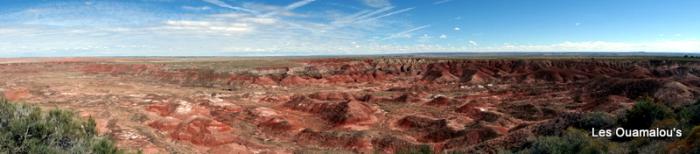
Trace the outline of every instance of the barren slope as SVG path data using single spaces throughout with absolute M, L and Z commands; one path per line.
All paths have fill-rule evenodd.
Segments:
M 411 148 L 427 145 L 437 151 L 464 150 L 477 150 L 491 152 L 500 147 L 518 146 L 537 134 L 536 130 L 551 126 L 551 119 L 583 112 L 598 111 L 616 113 L 629 108 L 638 97 L 653 97 L 671 106 L 685 105 L 700 98 L 700 62 L 642 59 L 629 60 L 583 59 L 478 60 L 401 58 L 375 59 L 290 59 L 267 66 L 260 64 L 250 66 L 251 60 L 223 59 L 206 60 L 148 59 L 93 59 L 10 60 L 0 64 L 0 89 L 7 99 L 37 104 L 47 108 L 54 107 L 77 110 L 81 115 L 96 117 L 100 132 L 110 134 L 123 147 L 143 150 L 147 153 L 227 153 L 358 152 L 366 153 L 379 152 L 391 153 L 400 149 Z

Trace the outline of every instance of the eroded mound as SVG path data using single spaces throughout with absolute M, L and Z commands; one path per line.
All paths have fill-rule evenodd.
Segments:
M 427 149 L 440 152 L 463 151 L 470 153 L 495 153 L 497 149 L 524 145 L 534 137 L 557 130 L 564 130 L 578 118 L 571 113 L 602 112 L 618 114 L 632 107 L 638 98 L 652 99 L 674 108 L 684 107 L 700 97 L 700 63 L 695 61 L 653 60 L 637 59 L 513 59 L 501 60 L 418 58 L 327 58 L 305 59 L 301 58 L 287 61 L 294 65 L 274 66 L 250 66 L 228 61 L 190 61 L 129 62 L 102 60 L 54 63 L 36 63 L 0 65 L 0 91 L 9 99 L 30 102 L 51 102 L 44 105 L 79 109 L 82 115 L 95 117 L 99 128 L 108 129 L 100 132 L 113 134 L 122 146 L 151 152 L 218 153 L 234 152 L 265 153 L 320 153 L 324 152 L 391 153 L 422 149 Z
M 425 117 L 417 116 L 407 116 L 398 121 L 396 125 L 405 131 L 407 131 L 415 136 L 419 142 L 440 142 L 452 138 L 463 135 L 464 132 L 456 130 L 448 125 L 448 121 L 445 119 L 434 119 Z
M 330 123 L 337 126 L 366 122 L 376 121 L 376 117 L 374 114 L 375 110 L 367 104 L 367 103 L 355 100 L 350 96 L 350 101 L 341 95 L 330 95 L 331 96 L 336 96 L 338 97 L 320 97 L 318 93 L 310 96 L 297 96 L 282 106 L 294 110 L 311 113 L 319 116 Z M 311 97 L 321 98 L 325 100 L 315 99 Z M 330 96 L 328 95 L 322 95 L 325 96 Z

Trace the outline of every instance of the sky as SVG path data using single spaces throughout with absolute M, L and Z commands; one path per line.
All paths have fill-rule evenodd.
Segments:
M 0 57 L 63 56 L 250 56 L 381 54 L 427 52 L 486 52 L 519 51 L 550 52 L 615 51 L 624 52 L 637 51 L 660 52 L 700 52 L 700 1 L 694 0 L 527 0 L 248 0 L 0 0 Z

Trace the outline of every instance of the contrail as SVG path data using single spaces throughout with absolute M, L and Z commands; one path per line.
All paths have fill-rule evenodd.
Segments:
M 379 16 L 366 19 L 359 21 L 357 22 L 365 22 L 374 20 L 385 17 L 391 16 L 393 15 L 402 13 L 413 10 L 415 8 L 406 8 L 404 9 L 403 9 L 392 12 Z
M 311 3 L 315 1 L 316 0 L 303 0 L 296 2 L 286 6 L 284 9 L 278 10 L 273 11 L 265 14 L 261 15 L 261 17 L 267 17 L 271 16 L 276 15 L 284 11 L 289 11 L 306 5 Z
M 425 25 L 418 27 L 414 28 L 404 31 L 390 35 L 390 36 L 383 39 L 381 40 L 386 40 L 395 38 L 399 37 L 404 36 L 413 32 L 416 31 L 426 28 L 430 27 L 432 25 Z
M 227 8 L 239 11 L 250 13 L 255 15 L 260 14 L 257 11 L 244 8 L 240 7 L 236 7 L 228 4 L 225 2 L 218 0 L 202 0 L 202 1 L 219 6 L 220 7 Z

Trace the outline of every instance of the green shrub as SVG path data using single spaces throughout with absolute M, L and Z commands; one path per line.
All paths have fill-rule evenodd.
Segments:
M 134 114 L 130 114 L 129 119 L 134 122 L 143 122 L 148 120 L 148 118 L 145 114 L 139 113 L 132 113 Z
M 644 138 L 646 143 L 637 145 L 630 145 L 629 147 L 629 151 L 630 149 L 631 153 L 647 154 L 649 154 L 668 153 L 668 143 L 667 141 L 657 140 L 651 140 L 647 138 Z
M 78 120 L 72 112 L 60 110 L 52 110 L 47 113 L 43 113 L 39 108 L 22 104 L 23 105 L 16 105 L 8 102 L 0 97 L 0 153 L 17 153 L 21 154 L 26 153 L 106 153 L 110 154 L 123 152 L 115 147 L 111 141 L 97 136 L 96 124 L 92 117 L 86 121 Z
M 615 118 L 609 114 L 601 112 L 591 112 L 584 114 L 574 125 L 575 127 L 580 128 L 586 130 L 591 130 L 591 128 L 601 129 L 606 128 L 610 128 L 617 124 L 616 123 Z
M 671 149 L 670 150 L 670 153 L 683 153 L 700 154 L 700 125 L 696 126 L 691 130 L 689 134 L 684 134 L 684 138 L 675 142 L 667 148 Z
M 691 134 L 688 134 L 684 140 L 685 143 L 688 148 L 688 151 L 685 152 L 690 153 L 700 153 L 700 125 L 696 126 L 695 126 L 690 133 Z
M 429 145 L 420 145 L 416 147 L 404 148 L 397 151 L 396 154 L 432 154 L 434 153 L 432 149 Z
M 686 124 L 688 126 L 700 125 L 700 101 L 699 99 L 696 103 L 685 108 L 680 112 L 680 119 L 682 119 L 682 122 Z
M 653 122 L 650 128 L 655 128 L 668 129 L 679 128 L 678 126 L 680 125 L 678 121 L 672 118 L 667 118 L 662 120 L 658 120 L 654 122 Z
M 302 71 L 296 72 L 299 76 L 306 77 L 307 77 L 319 79 L 323 77 L 323 75 L 319 70 L 313 69 L 308 69 L 308 68 Z
M 101 154 L 117 154 L 122 153 L 115 147 L 113 143 L 107 140 L 98 140 L 97 143 L 92 146 L 92 150 L 94 153 Z
M 671 110 L 667 107 L 659 103 L 654 102 L 649 100 L 643 100 L 637 102 L 634 107 L 626 112 L 623 117 L 619 120 L 621 125 L 626 128 L 631 129 L 645 129 L 650 127 L 656 120 L 660 120 L 673 117 Z
M 585 131 L 573 128 L 569 128 L 563 136 L 550 136 L 538 137 L 532 144 L 530 148 L 520 153 L 543 153 L 558 154 L 581 153 L 608 153 L 610 146 L 608 141 L 603 139 L 597 139 L 593 138 Z
M 649 99 L 645 99 L 636 103 L 633 107 L 620 116 L 616 124 L 613 116 L 605 113 L 598 113 L 594 112 L 585 114 L 577 121 L 570 126 L 587 130 L 591 128 L 611 128 L 620 126 L 630 129 L 660 128 L 665 129 L 677 128 L 685 125 L 683 138 L 593 138 L 586 131 L 570 128 L 560 136 L 540 136 L 526 148 L 515 153 L 551 153 L 555 154 L 560 153 L 691 153 L 700 154 L 700 116 L 700 100 L 696 103 L 680 110 L 676 113 L 666 106 L 654 102 Z

